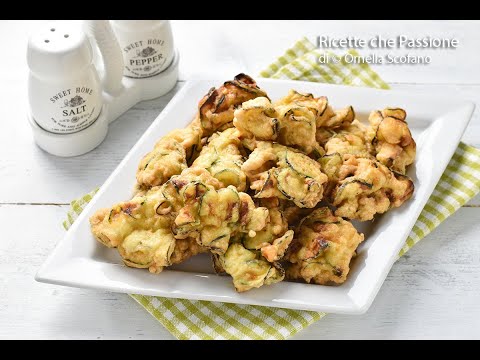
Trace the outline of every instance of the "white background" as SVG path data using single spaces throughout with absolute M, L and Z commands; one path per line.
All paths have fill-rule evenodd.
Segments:
M 101 185 L 185 80 L 197 77 L 227 79 L 242 71 L 254 76 L 303 35 L 313 40 L 318 35 L 327 35 L 334 38 L 355 36 L 367 39 L 377 35 L 392 37 L 402 34 L 412 37 L 424 36 L 457 38 L 460 44 L 456 50 L 387 50 L 382 53 L 430 55 L 433 63 L 426 65 L 379 65 L 373 67 L 393 88 L 437 94 L 460 94 L 480 105 L 480 22 L 444 21 L 294 21 L 290 22 L 280 21 L 172 21 L 175 40 L 181 54 L 180 79 L 174 91 L 164 97 L 138 104 L 113 124 L 104 143 L 91 153 L 75 158 L 58 158 L 44 152 L 35 146 L 25 117 L 27 68 L 25 58 L 27 36 L 40 23 L 32 21 L 0 21 L 0 184 L 0 338 L 115 338 L 172 339 L 172 335 L 127 295 L 62 287 L 37 283 L 33 279 L 35 272 L 64 233 L 61 225 L 71 200 Z M 461 209 L 395 264 L 371 309 L 363 316 L 330 315 L 297 335 L 298 339 L 365 338 L 480 338 L 480 196 Z M 477 110 L 463 138 L 465 142 L 480 147 L 480 116 Z M 373 51 L 368 49 L 360 53 L 368 54 Z

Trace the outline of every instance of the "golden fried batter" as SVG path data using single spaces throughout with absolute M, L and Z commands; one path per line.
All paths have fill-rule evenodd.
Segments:
M 259 202 L 267 208 L 269 213 L 266 226 L 263 230 L 256 232 L 256 236 L 250 237 L 244 236 L 240 239 L 245 248 L 252 250 L 259 250 L 264 246 L 269 245 L 277 238 L 283 235 L 288 229 L 288 224 L 285 219 L 282 212 L 278 206 L 278 205 L 269 204 L 265 201 L 263 202 Z M 273 198 L 269 199 L 261 199 L 264 200 L 273 200 L 278 203 L 277 198 Z
M 163 267 L 209 248 L 213 252 L 224 253 L 228 247 L 230 237 L 239 232 L 254 236 L 266 226 L 269 211 L 265 208 L 256 208 L 251 198 L 246 193 L 240 193 L 232 186 L 221 188 L 222 184 L 208 173 L 204 168 L 188 168 L 182 174 L 174 176 L 162 186 L 153 188 L 143 195 L 134 197 L 131 201 L 118 204 L 111 208 L 98 211 L 91 219 L 92 231 L 96 238 L 108 247 L 117 247 L 126 264 L 130 266 L 146 268 L 153 272 L 160 272 Z M 177 239 L 184 239 L 180 244 L 179 249 L 175 252 Z M 194 239 L 201 245 L 193 245 L 190 239 Z
M 368 129 L 368 127 L 367 126 L 356 119 L 349 124 L 344 126 L 342 126 L 339 130 L 340 132 L 349 133 L 350 133 L 359 137 L 363 140 L 366 141 L 366 133 Z
M 302 106 L 296 103 L 275 106 L 278 114 L 280 126 L 279 130 L 278 141 L 281 144 L 294 147 L 307 154 L 314 153 L 320 155 L 324 152 L 323 151 L 316 141 L 316 113 L 311 109 L 305 106 Z
M 210 137 L 206 146 L 204 146 L 198 158 L 193 162 L 192 167 L 199 167 L 207 170 L 226 187 L 230 185 L 235 186 L 238 191 L 244 191 L 246 188 L 246 174 L 240 169 L 243 164 L 242 146 L 235 128 L 231 128 L 219 133 L 215 133 Z
M 416 153 L 416 144 L 413 138 L 406 122 L 406 114 L 405 110 L 397 108 L 387 108 L 381 111 L 373 111 L 369 117 L 370 127 L 367 133 L 367 143 L 371 148 L 372 152 L 380 162 L 393 170 L 402 174 L 405 174 L 407 166 L 413 163 Z
M 295 280 L 302 280 L 323 285 L 344 283 L 350 270 L 350 262 L 358 246 L 364 239 L 364 235 L 357 232 L 351 223 L 339 217 L 333 215 L 329 207 L 323 207 L 316 210 L 302 221 L 296 232 L 294 242 L 288 255 L 289 264 L 286 271 L 287 278 Z
M 185 149 L 186 155 L 187 165 L 190 166 L 194 159 L 197 157 L 201 150 L 202 146 L 202 132 L 199 120 L 196 118 L 186 127 L 182 129 L 177 129 L 170 132 L 167 136 L 172 139 L 182 144 L 183 148 Z
M 324 189 L 324 196 L 330 200 L 333 189 L 337 186 L 339 179 L 339 170 L 343 163 L 343 158 L 344 156 L 337 152 L 331 154 L 327 154 L 318 159 L 318 161 L 321 165 L 322 172 L 326 174 L 328 178 L 327 182 Z
M 171 264 L 177 264 L 182 262 L 191 257 L 200 253 L 208 252 L 208 249 L 198 244 L 194 238 L 189 238 L 181 239 L 175 238 L 175 247 L 170 259 Z
M 249 250 L 260 250 L 261 254 L 270 262 L 278 261 L 283 258 L 284 255 L 293 238 L 293 231 L 288 229 L 289 225 L 284 216 L 279 199 L 277 198 L 268 198 L 256 200 L 259 204 L 267 208 L 269 213 L 266 226 L 263 230 L 257 231 L 255 236 L 251 237 L 243 235 L 240 239 L 243 246 Z
M 309 208 L 301 208 L 295 205 L 292 201 L 282 200 L 284 203 L 282 207 L 283 211 L 283 215 L 288 224 L 289 228 L 293 228 L 297 227 L 300 221 L 311 213 L 315 209 Z
M 181 143 L 167 137 L 160 140 L 152 151 L 145 155 L 139 164 L 136 177 L 138 188 L 142 189 L 160 185 L 164 183 L 172 176 L 180 173 L 187 168 L 186 157 L 186 153 Z
M 148 189 L 151 187 L 160 185 L 164 183 L 172 176 L 180 173 L 188 166 L 187 162 L 189 162 L 200 148 L 201 140 L 201 130 L 199 126 L 194 123 L 186 128 L 174 130 L 160 139 L 155 146 L 153 150 L 145 155 L 139 164 L 136 177 L 137 179 L 137 185 L 139 189 Z
M 333 129 L 321 127 L 317 129 L 316 134 L 316 141 L 317 141 L 319 145 L 324 146 L 328 140 L 336 134 L 335 130 Z
M 265 198 L 276 197 L 293 201 L 297 206 L 311 208 L 315 206 L 323 197 L 323 184 L 327 181 L 327 177 L 321 170 L 320 164 L 300 152 L 282 145 L 265 142 L 258 142 L 257 147 L 250 155 L 248 159 L 241 168 L 247 175 L 251 183 L 251 189 L 256 191 L 255 198 Z
M 275 283 L 284 279 L 284 269 L 276 262 L 282 259 L 287 249 L 293 238 L 293 231 L 288 229 L 288 225 L 279 210 L 279 201 L 275 198 L 270 199 L 261 199 L 260 204 L 267 206 L 269 215 L 266 220 L 267 224 L 262 230 L 254 232 L 256 234 L 239 233 L 231 239 L 230 244 L 225 254 L 213 254 L 212 259 L 216 273 L 226 273 L 232 276 L 234 285 L 237 291 L 242 292 L 254 288 Z
M 275 107 L 292 106 L 302 107 L 306 107 L 314 114 L 315 118 L 315 123 L 316 127 L 324 126 L 325 122 L 335 115 L 332 109 L 329 104 L 327 97 L 323 96 L 316 98 L 311 94 L 301 93 L 294 90 L 290 90 L 287 96 L 286 96 L 275 103 Z
M 252 237 L 266 226 L 269 211 L 265 208 L 256 208 L 250 196 L 237 190 L 232 186 L 216 190 L 201 183 L 191 183 L 180 189 L 180 195 L 184 198 L 185 205 L 180 211 L 175 221 L 173 230 L 177 237 L 195 237 L 198 243 L 208 248 L 213 252 L 221 254 L 225 252 L 232 236 L 238 233 L 244 233 Z
M 224 271 L 228 274 L 232 276 L 234 286 L 238 292 L 243 292 L 254 288 L 258 288 L 264 285 L 270 285 L 282 281 L 285 276 L 285 272 L 279 264 L 266 261 L 258 252 L 252 251 L 245 248 L 239 243 L 232 243 L 224 255 L 219 255 L 215 261 L 216 268 Z
M 109 209 L 99 209 L 90 219 L 92 232 L 97 239 L 108 247 L 117 247 L 126 265 L 141 268 L 147 268 L 152 272 L 158 273 L 165 267 L 182 261 L 198 253 L 207 251 L 206 249 L 197 245 L 194 239 L 185 239 L 178 243 L 170 230 L 174 219 L 175 208 L 168 212 L 162 211 L 162 205 L 166 200 L 161 187 L 154 187 L 143 195 L 135 197 L 129 201 L 119 203 Z
M 204 136 L 208 136 L 222 128 L 231 127 L 234 116 L 234 110 L 236 106 L 241 104 L 246 101 L 260 96 L 267 97 L 266 93 L 257 86 L 255 81 L 247 75 L 243 74 L 236 75 L 233 81 L 227 81 L 220 87 L 216 89 L 212 88 L 199 103 L 199 117 Z
M 319 157 L 324 153 L 323 149 L 316 140 L 316 134 L 317 128 L 321 126 L 334 115 L 326 97 L 315 98 L 312 94 L 306 94 L 300 93 L 294 90 L 290 90 L 289 94 L 275 103 L 275 108 L 279 117 L 280 126 L 279 130 L 278 143 L 296 148 L 307 154 L 311 154 L 315 157 Z
M 370 157 L 369 149 L 365 141 L 366 126 L 361 123 L 356 119 L 352 123 L 333 130 L 324 131 L 323 145 L 325 148 L 326 154 L 317 160 L 322 164 L 322 170 L 328 177 L 328 182 L 325 188 L 325 195 L 329 197 L 339 180 L 338 175 L 338 171 L 345 157 L 350 155 L 354 155 L 367 158 Z M 320 133 L 317 130 L 317 135 Z
M 296 148 L 307 154 L 317 157 L 324 153 L 320 145 L 323 134 L 327 130 L 349 125 L 355 119 L 355 113 L 351 106 L 336 112 L 330 107 L 326 97 L 314 98 L 312 94 L 304 94 L 291 90 L 287 96 L 277 101 L 273 106 L 267 98 L 258 98 L 245 102 L 235 112 L 234 125 L 239 131 L 242 139 L 253 139 L 261 141 L 275 141 L 280 144 Z M 252 151 L 255 146 L 248 146 Z M 244 140 L 243 140 L 246 145 L 251 143 Z
M 324 122 L 321 126 L 327 128 L 339 128 L 337 127 L 347 126 L 352 123 L 352 122 L 355 118 L 355 112 L 352 106 L 348 106 L 348 107 L 338 110 L 334 112 L 334 115 Z
M 261 254 L 267 261 L 271 262 L 275 262 L 281 260 L 284 256 L 287 250 L 293 239 L 294 234 L 293 230 L 287 230 L 282 236 L 276 239 L 270 244 L 261 247 Z
M 319 145 L 324 147 L 328 141 L 334 137 L 349 135 L 354 135 L 360 138 L 365 143 L 365 126 L 355 119 L 355 113 L 353 107 L 349 106 L 336 112 L 332 111 L 332 115 L 325 120 L 316 130 L 315 138 Z M 332 149 L 330 149 L 330 153 L 332 153 Z M 356 138 L 355 142 L 358 142 Z M 351 142 L 352 140 L 347 141 Z
M 90 218 L 91 230 L 98 241 L 110 248 L 116 248 L 127 266 L 146 269 L 157 274 L 165 267 L 181 262 L 198 253 L 210 251 L 216 272 L 229 274 L 237 291 L 241 292 L 282 281 L 285 277 L 317 284 L 340 284 L 346 280 L 355 251 L 364 238 L 346 219 L 371 220 L 376 215 L 401 205 L 413 195 L 413 182 L 404 174 L 407 166 L 414 162 L 416 146 L 405 121 L 406 113 L 401 109 L 387 109 L 371 112 L 368 127 L 358 121 L 352 106 L 334 111 L 326 97 L 317 97 L 292 90 L 284 97 L 272 104 L 266 93 L 248 75 L 240 74 L 217 89 L 213 88 L 200 100 L 196 118 L 188 127 L 170 132 L 159 140 L 152 151 L 143 157 L 137 169 L 137 193 L 132 199 L 98 211 Z M 287 263 L 287 276 L 280 263 Z M 324 206 L 325 200 L 331 208 Z
M 336 153 L 341 155 L 345 155 L 349 154 L 354 155 L 368 156 L 369 152 L 363 136 L 356 135 L 353 132 L 342 129 L 330 138 L 325 144 L 325 154 L 330 155 Z
M 274 141 L 277 139 L 279 127 L 278 114 L 268 98 L 264 97 L 257 97 L 257 98 L 244 102 L 240 107 L 235 110 L 233 124 L 238 131 L 240 137 L 248 139 L 254 138 L 260 141 Z
M 262 207 L 256 208 L 250 196 L 237 190 L 234 186 L 223 187 L 225 179 L 217 180 L 203 167 L 210 150 L 224 155 L 217 160 L 225 162 L 228 156 L 238 152 L 238 139 L 229 135 L 236 129 L 228 129 L 224 133 L 214 135 L 198 159 L 197 163 L 186 169 L 180 175 L 175 175 L 162 186 L 153 188 L 127 202 L 118 204 L 111 209 L 104 209 L 96 213 L 91 219 L 92 231 L 99 241 L 110 247 L 117 247 L 126 265 L 134 267 L 147 268 L 152 272 L 159 272 L 165 267 L 208 249 L 212 252 L 223 256 L 229 247 L 231 237 L 243 234 L 246 238 L 256 236 L 257 232 L 263 230 L 270 219 L 268 210 Z M 258 271 L 263 277 L 251 283 L 252 288 L 284 279 L 274 265 L 261 265 L 268 262 L 264 259 L 256 261 L 248 261 L 247 267 L 253 272 Z M 283 241 L 278 240 L 272 244 L 276 247 L 270 251 L 272 258 L 281 256 L 288 246 L 289 241 L 286 237 Z M 241 275 L 233 269 L 231 259 L 235 252 L 230 252 L 226 258 L 226 269 L 233 274 L 235 279 Z M 239 290 L 248 288 L 238 284 Z M 272 253 L 277 250 L 278 256 Z M 266 268 L 268 273 L 262 274 Z
M 256 141 L 275 141 L 280 144 L 293 147 L 301 150 L 307 154 L 314 152 L 319 155 L 323 154 L 323 150 L 318 144 L 315 137 L 316 133 L 316 110 L 292 101 L 288 102 L 284 99 L 278 104 L 274 108 L 269 99 L 264 97 L 261 97 L 245 102 L 235 111 L 233 124 L 239 131 L 240 136 L 245 146 L 252 150 L 256 145 Z
M 393 172 L 384 165 L 369 157 L 361 157 L 353 155 L 346 155 L 341 165 L 338 169 L 335 176 L 338 180 L 337 184 L 333 190 L 331 196 L 332 204 L 337 207 L 335 215 L 357 220 L 364 221 L 373 219 L 374 215 L 378 213 L 383 213 L 393 207 L 398 207 L 411 197 L 414 187 L 412 180 L 406 176 Z
M 365 136 L 367 127 L 356 119 L 352 121 L 352 122 L 337 128 L 331 128 L 321 127 L 317 129 L 316 136 L 316 140 L 321 146 L 325 147 L 326 143 L 334 137 L 340 135 L 354 135 L 361 139 L 364 144 L 366 141 Z

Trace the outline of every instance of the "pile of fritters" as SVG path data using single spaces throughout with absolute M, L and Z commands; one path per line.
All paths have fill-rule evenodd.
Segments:
M 107 209 L 100 209 L 90 219 L 92 232 L 101 243 L 118 250 L 126 265 L 160 273 L 164 267 L 179 263 L 199 253 L 210 252 L 216 273 L 231 275 L 236 290 L 240 292 L 288 279 L 326 285 L 343 283 L 347 278 L 351 260 L 365 236 L 357 231 L 349 220 L 366 221 L 404 203 L 413 193 L 413 183 L 405 173 L 408 166 L 414 162 L 416 146 L 406 122 L 406 113 L 403 109 L 388 108 L 371 112 L 368 125 L 358 121 L 352 106 L 334 110 L 325 96 L 317 97 L 292 90 L 282 99 L 273 103 L 248 75 L 240 74 L 216 89 L 212 88 L 199 103 L 197 116 L 187 128 L 175 130 L 159 140 L 152 151 L 145 155 L 139 164 L 134 198 Z

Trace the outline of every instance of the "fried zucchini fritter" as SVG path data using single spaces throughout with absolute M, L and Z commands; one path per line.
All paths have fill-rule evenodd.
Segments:
M 316 140 L 316 113 L 312 109 L 294 102 L 288 104 L 275 106 L 278 114 L 280 124 L 278 138 L 278 143 L 296 148 L 307 154 L 313 153 L 319 156 L 324 153 L 322 148 L 321 148 Z
M 392 208 L 400 206 L 412 196 L 414 188 L 412 180 L 406 176 L 393 172 L 384 165 L 370 157 L 363 157 L 352 155 L 346 155 L 337 170 L 334 176 L 338 181 L 330 196 L 331 203 L 336 207 L 335 215 L 357 220 L 364 221 L 373 219 L 374 215 L 383 213 Z
M 371 155 L 371 147 L 366 141 L 367 132 L 371 130 L 357 120 L 355 120 L 350 124 L 331 131 L 332 135 L 323 143 L 327 154 L 318 160 L 322 165 L 322 171 L 328 176 L 329 180 L 325 190 L 326 196 L 330 196 L 334 188 L 338 186 L 340 180 L 345 180 L 340 176 L 345 176 L 351 168 L 349 164 L 346 160 L 352 157 L 358 158 L 371 159 L 371 162 L 366 161 L 374 167 L 378 165 L 375 157 Z M 364 199 L 361 201 L 367 201 L 376 204 L 378 212 L 372 206 L 371 210 L 374 211 L 371 215 L 364 214 L 358 218 L 365 221 L 365 217 L 369 217 L 376 213 L 382 213 L 390 208 L 390 200 L 384 198 L 379 192 L 374 195 L 370 195 L 368 200 Z M 377 173 L 384 174 L 389 178 L 399 178 L 399 174 L 392 174 L 386 169 L 381 166 L 381 170 L 376 170 Z M 352 189 L 357 186 L 347 185 Z M 342 170 L 343 174 L 338 170 L 343 166 Z M 361 182 L 355 182 L 359 187 Z M 363 183 L 369 183 L 367 180 Z M 366 195 L 362 192 L 362 196 Z
M 328 180 L 324 188 L 324 196 L 329 200 L 331 200 L 331 194 L 333 190 L 337 185 L 339 181 L 339 170 L 343 163 L 344 156 L 337 152 L 331 154 L 327 154 L 318 159 L 318 161 L 321 165 L 322 172 L 326 174 L 328 178 Z
M 235 186 L 238 191 L 244 191 L 246 188 L 246 175 L 241 169 L 244 157 L 243 152 L 242 145 L 238 137 L 237 130 L 233 127 L 222 132 L 213 134 L 208 140 L 208 144 L 204 146 L 200 154 L 193 163 L 191 167 L 199 167 L 207 170 L 226 187 L 230 185 Z
M 339 129 L 340 131 L 341 132 L 350 133 L 359 137 L 363 140 L 366 141 L 366 133 L 368 129 L 368 127 L 364 124 L 359 121 L 360 120 L 354 119 L 350 124 L 343 126 Z
M 316 140 L 320 146 L 324 147 L 328 141 L 334 137 L 339 136 L 354 135 L 361 139 L 365 142 L 365 126 L 355 119 L 355 112 L 353 107 L 349 106 L 345 108 L 337 111 L 332 111 L 330 117 L 326 118 L 324 122 L 317 128 L 315 136 Z M 332 153 L 332 149 L 330 149 L 330 153 Z
M 284 256 L 293 239 L 294 234 L 294 230 L 287 230 L 282 236 L 277 238 L 270 244 L 265 245 L 260 248 L 262 256 L 269 262 L 275 262 L 281 260 Z
M 208 248 L 211 252 L 222 254 L 227 250 L 231 238 L 238 233 L 244 233 L 252 237 L 259 231 L 265 228 L 269 211 L 265 208 L 256 208 L 250 196 L 243 192 L 239 192 L 232 186 L 216 190 L 201 183 L 191 183 L 179 189 L 180 194 L 184 200 L 185 205 L 179 212 L 174 224 L 173 230 L 177 237 L 183 238 L 188 237 L 195 237 L 198 243 Z
M 101 243 L 111 248 L 117 248 L 127 266 L 141 268 L 148 268 L 150 272 L 159 273 L 166 266 L 181 262 L 198 253 L 207 251 L 207 249 L 199 246 L 194 238 L 186 238 L 179 241 L 174 238 L 171 228 L 176 213 L 179 209 L 178 204 L 168 212 L 162 211 L 166 199 L 161 187 L 154 187 L 143 195 L 134 197 L 129 201 L 119 203 L 110 208 L 98 210 L 90 219 L 92 233 Z
M 205 95 L 199 103 L 199 116 L 200 122 L 203 132 L 203 136 L 208 136 L 219 130 L 231 127 L 234 116 L 234 110 L 236 106 L 240 105 L 244 102 L 259 97 L 267 97 L 267 94 L 257 86 L 255 81 L 247 75 L 243 74 L 239 74 L 231 81 L 227 81 L 217 89 L 213 88 Z
M 235 110 L 234 115 L 233 124 L 238 131 L 239 136 L 246 139 L 255 139 L 261 141 L 274 141 L 277 139 L 279 127 L 278 115 L 275 109 L 269 99 L 265 97 L 258 97 L 256 98 L 245 102 Z
M 248 146 L 253 140 L 258 141 L 275 141 L 280 144 L 296 148 L 307 154 L 314 152 L 317 154 L 322 154 L 323 150 L 318 144 L 315 138 L 316 130 L 316 113 L 315 109 L 304 106 L 294 102 L 289 103 L 285 101 L 274 107 L 268 98 L 261 97 L 245 102 L 234 112 L 234 126 L 238 129 L 243 142 L 246 146 L 253 150 L 255 146 Z
M 339 217 L 333 215 L 329 207 L 323 207 L 315 210 L 302 221 L 295 234 L 295 238 L 288 255 L 288 260 L 291 264 L 287 265 L 286 274 L 288 279 L 305 281 L 323 285 L 344 283 L 350 270 L 350 262 L 358 246 L 364 239 L 364 235 L 357 232 L 351 223 Z
M 332 134 L 332 129 L 349 126 L 355 118 L 355 112 L 351 106 L 336 112 L 329 106 L 327 97 L 314 98 L 312 94 L 303 94 L 292 89 L 287 96 L 272 104 L 269 99 L 261 97 L 245 102 L 234 113 L 234 126 L 238 129 L 243 142 L 252 151 L 257 143 L 250 141 L 253 139 L 257 141 L 274 141 L 286 146 L 295 148 L 316 158 L 324 154 L 322 141 L 326 134 Z
M 316 127 L 320 127 L 324 125 L 326 121 L 335 115 L 328 101 L 328 97 L 322 96 L 316 99 L 313 94 L 305 93 L 301 93 L 295 90 L 290 90 L 288 95 L 277 101 L 274 105 L 277 107 L 290 106 L 305 107 L 310 110 L 314 114 L 315 118 L 315 123 Z
M 280 202 L 278 198 L 268 198 L 264 199 L 257 199 L 256 203 L 267 208 L 269 213 L 266 226 L 263 230 L 257 231 L 255 236 L 251 237 L 245 235 L 239 238 L 246 249 L 251 250 L 260 250 L 261 254 L 270 262 L 278 261 L 282 259 L 293 238 L 293 231 L 289 229 L 289 225 L 283 213 Z
M 239 291 L 283 280 L 283 273 L 278 266 L 269 264 L 260 254 L 252 253 L 248 250 L 239 253 L 234 246 L 230 252 L 230 239 L 242 235 L 252 237 L 265 228 L 270 219 L 268 209 L 261 207 L 256 207 L 249 195 L 237 191 L 234 186 L 225 187 L 206 170 L 199 167 L 192 167 L 173 177 L 160 187 L 155 187 L 127 202 L 120 203 L 109 209 L 98 210 L 90 219 L 92 231 L 96 238 L 108 247 L 117 247 L 126 265 L 141 268 L 147 268 L 152 272 L 158 273 L 165 267 L 182 261 L 198 253 L 208 251 L 221 256 L 226 271 L 233 276 L 235 285 Z M 288 238 L 268 244 L 274 246 L 269 252 L 273 258 L 284 253 L 288 245 Z M 245 262 L 241 269 L 235 265 L 236 260 Z
M 186 157 L 186 153 L 181 143 L 167 137 L 160 140 L 152 151 L 145 155 L 139 164 L 136 177 L 137 179 L 137 185 L 139 189 L 146 189 L 163 184 L 172 176 L 180 173 L 187 168 Z
M 369 156 L 369 150 L 366 143 L 365 136 L 365 126 L 355 119 L 351 124 L 340 128 L 333 131 L 332 136 L 326 140 L 324 144 L 325 152 L 328 156 L 335 153 L 342 155 L 352 154 L 353 155 Z
M 156 144 L 153 150 L 146 154 L 142 159 L 139 164 L 136 177 L 137 179 L 137 187 L 140 189 L 148 189 L 154 186 L 162 185 L 172 176 L 181 173 L 187 166 L 196 153 L 200 149 L 201 139 L 201 128 L 194 123 L 183 129 L 178 129 L 174 130 L 160 139 Z
M 348 106 L 342 109 L 334 111 L 334 115 L 326 120 L 325 122 L 321 124 L 321 127 L 328 128 L 336 128 L 344 126 L 347 126 L 352 123 L 355 118 L 355 112 L 352 106 Z
M 258 142 L 257 147 L 250 155 L 247 161 L 243 164 L 242 169 L 246 174 L 250 181 L 250 185 L 251 189 L 256 191 L 255 198 L 267 198 L 276 197 L 293 201 L 297 206 L 311 208 L 315 206 L 323 197 L 323 185 L 328 179 L 326 175 L 322 173 L 320 164 L 302 153 L 288 147 L 282 145 L 265 142 Z
M 232 277 L 235 288 L 238 292 L 243 292 L 254 288 L 258 288 L 264 285 L 270 285 L 282 281 L 285 276 L 285 272 L 279 264 L 266 261 L 258 252 L 246 249 L 241 243 L 233 243 L 228 248 L 224 255 L 218 255 L 214 261 L 216 265 L 217 271 L 224 271 Z
M 264 246 L 270 244 L 278 237 L 282 236 L 288 229 L 288 224 L 284 218 L 282 212 L 278 208 L 274 207 L 275 208 L 268 208 L 269 214 L 267 220 L 267 225 L 263 230 L 256 232 L 256 235 L 252 237 L 245 236 L 241 238 L 242 243 L 247 249 L 252 250 L 259 250 Z
M 286 252 L 293 238 L 293 231 L 288 229 L 288 225 L 279 208 L 279 201 L 275 198 L 269 199 L 262 199 L 258 202 L 268 208 L 269 214 L 267 220 L 267 224 L 263 230 L 257 231 L 255 235 L 251 237 L 244 233 L 237 234 L 230 244 L 225 254 L 213 254 L 214 269 L 218 273 L 226 273 L 232 276 L 234 285 L 237 291 L 242 292 L 254 288 L 275 283 L 284 279 L 284 271 L 278 261 L 282 259 Z
M 301 220 L 310 214 L 315 209 L 309 208 L 301 208 L 297 206 L 292 202 L 283 200 L 285 204 L 283 204 L 283 214 L 289 226 L 289 228 L 293 229 L 297 227 Z
M 406 114 L 405 110 L 398 108 L 387 108 L 381 111 L 373 111 L 369 117 L 370 127 L 366 135 L 367 143 L 371 148 L 371 151 L 376 157 L 378 161 L 395 171 L 405 175 L 407 166 L 413 163 L 416 153 L 416 144 L 413 138 L 406 122 Z

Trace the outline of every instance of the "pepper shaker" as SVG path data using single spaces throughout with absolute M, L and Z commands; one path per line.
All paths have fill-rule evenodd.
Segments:
M 169 67 L 174 57 L 174 48 L 172 32 L 169 20 L 112 20 L 111 24 L 121 48 L 124 60 L 124 76 L 135 78 L 144 78 L 154 76 L 160 73 Z

